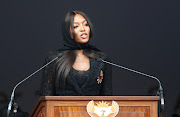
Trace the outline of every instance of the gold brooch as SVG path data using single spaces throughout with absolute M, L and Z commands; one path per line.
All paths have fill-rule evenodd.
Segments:
M 103 76 L 103 71 L 101 70 L 100 76 L 96 77 L 99 78 L 97 80 L 98 84 L 102 82 Z

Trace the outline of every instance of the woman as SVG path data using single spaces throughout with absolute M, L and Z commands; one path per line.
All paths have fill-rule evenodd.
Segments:
M 112 73 L 111 66 L 96 60 L 100 58 L 108 60 L 107 56 L 103 52 L 99 50 L 95 47 L 89 44 L 89 40 L 93 35 L 93 31 L 92 25 L 89 19 L 86 14 L 80 11 L 73 11 L 66 14 L 65 20 L 62 26 L 62 30 L 64 45 L 64 47 L 54 52 L 50 52 L 49 56 L 46 59 L 46 63 L 56 57 L 59 53 L 63 53 L 63 56 L 53 63 L 46 67 L 43 73 L 43 77 L 41 87 L 41 95 L 44 96 L 50 95 L 53 96 L 61 95 L 82 96 L 90 95 L 88 96 L 108 95 L 112 95 Z

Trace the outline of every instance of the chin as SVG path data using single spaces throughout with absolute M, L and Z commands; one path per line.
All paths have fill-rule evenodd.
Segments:
M 86 43 L 90 40 L 88 39 L 80 39 L 82 40 L 78 40 L 77 42 L 82 44 L 85 43 Z
M 87 41 L 83 42 L 77 42 L 83 44 L 89 42 Z

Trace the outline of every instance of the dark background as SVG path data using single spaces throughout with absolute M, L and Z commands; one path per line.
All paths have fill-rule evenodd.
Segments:
M 74 10 L 81 10 L 88 14 L 94 25 L 95 31 L 95 36 L 91 41 L 95 46 L 104 51 L 111 57 L 112 62 L 150 74 L 158 77 L 161 81 L 164 89 L 165 105 L 164 117 L 172 117 L 172 115 L 176 113 L 180 115 L 180 90 L 179 86 L 180 82 L 179 74 L 180 64 L 180 56 L 179 52 L 180 48 L 179 43 L 180 45 L 180 14 L 180 0 L 165 0 L 161 1 L 157 0 L 113 0 L 109 1 L 101 0 L 93 0 L 89 1 L 83 0 L 53 0 L 49 1 L 45 0 L 28 0 L 0 0 L 0 51 L 0 72 L 0 110 L 9 104 L 8 103 L 13 87 L 20 81 L 43 65 L 44 58 L 50 50 L 55 50 L 62 46 L 61 24 L 67 11 Z M 113 94 L 122 96 L 127 95 L 155 95 L 158 87 L 158 83 L 155 80 L 145 77 L 120 69 L 113 67 Z M 24 112 L 31 112 L 39 97 L 39 90 L 41 79 L 41 71 L 16 89 L 16 100 Z

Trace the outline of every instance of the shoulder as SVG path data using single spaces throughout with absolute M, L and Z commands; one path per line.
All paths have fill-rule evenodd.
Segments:
M 103 60 L 107 60 L 110 61 L 110 58 L 107 53 L 103 52 L 102 53 L 101 57 Z

